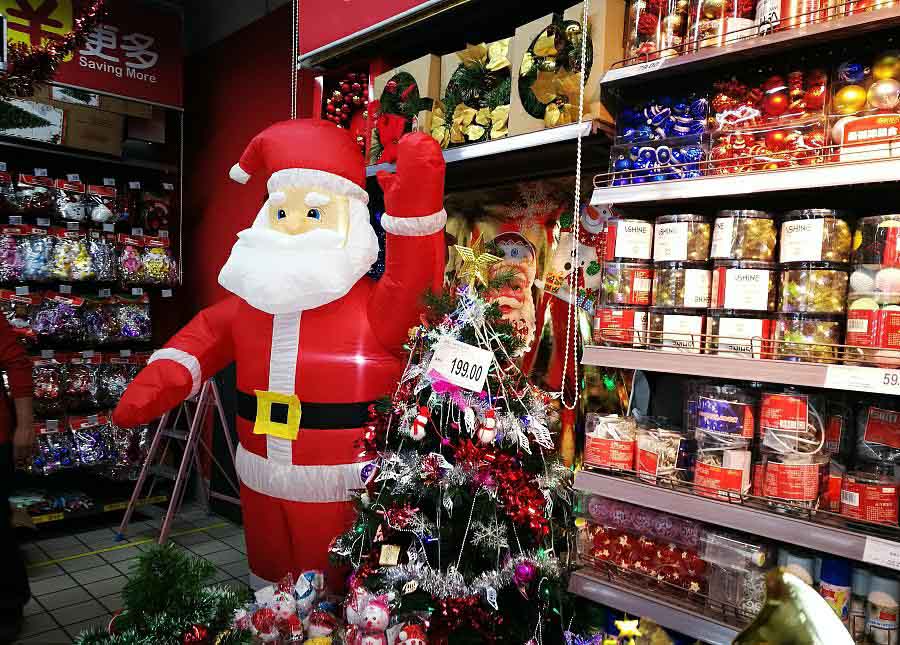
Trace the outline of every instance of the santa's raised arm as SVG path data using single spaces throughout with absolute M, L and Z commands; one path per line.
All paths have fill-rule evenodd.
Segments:
M 357 444 L 372 401 L 390 392 L 402 371 L 401 351 L 408 329 L 417 322 L 423 292 L 440 286 L 445 258 L 444 162 L 439 145 L 428 134 L 409 134 L 398 143 L 397 173 L 378 175 L 385 193 L 386 271 L 378 282 L 365 276 L 378 254 L 377 237 L 369 222 L 363 157 L 349 133 L 323 120 L 294 120 L 274 124 L 252 140 L 230 176 L 241 183 L 263 172 L 268 178 L 268 198 L 250 228 L 241 232 L 218 282 L 234 295 L 204 310 L 157 352 L 125 393 L 113 416 L 116 423 L 128 427 L 151 421 L 199 390 L 200 384 L 234 360 L 237 365 L 237 428 L 240 442 L 237 461 L 251 582 L 258 586 L 307 569 L 326 569 L 330 539 L 348 527 L 353 513 L 349 491 L 361 487 L 371 471 Z

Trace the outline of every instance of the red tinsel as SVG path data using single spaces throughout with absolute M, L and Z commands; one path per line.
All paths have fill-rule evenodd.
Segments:
M 404 529 L 419 510 L 420 509 L 412 507 L 409 503 L 401 506 L 393 505 L 392 507 L 380 512 L 384 517 L 390 527 L 396 529 Z
M 638 17 L 637 31 L 641 36 L 648 37 L 654 35 L 656 32 L 659 21 L 659 19 L 656 15 L 649 13 L 643 13 Z
M 84 46 L 87 36 L 98 26 L 105 16 L 105 0 L 91 0 L 83 9 L 75 19 L 72 31 L 57 39 L 52 39 L 43 45 L 33 43 L 30 47 L 22 43 L 10 43 L 8 49 L 8 69 L 0 75 L 0 97 L 4 98 L 33 96 L 35 84 L 52 80 L 58 66 L 65 58 Z
M 207 627 L 196 624 L 190 627 L 182 636 L 182 641 L 183 645 L 206 645 L 208 642 L 209 633 Z
M 505 620 L 502 613 L 489 613 L 482 607 L 481 600 L 478 596 L 469 596 L 461 598 L 450 598 L 437 601 L 437 606 L 431 617 L 431 625 L 429 631 L 430 643 L 435 644 L 447 643 L 451 635 L 460 630 L 464 630 L 479 634 L 485 643 L 495 643 L 494 626 L 501 626 Z

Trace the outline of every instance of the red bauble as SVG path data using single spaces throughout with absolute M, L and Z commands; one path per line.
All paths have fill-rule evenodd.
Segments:
M 398 88 L 398 84 L 395 80 L 391 80 L 386 83 L 385 88 L 386 91 L 391 94 L 395 94 Z
M 351 91 L 355 93 L 361 92 L 362 88 L 362 87 L 360 83 L 356 82 L 354 82 L 351 86 Z
M 783 130 L 773 130 L 765 134 L 765 143 L 769 150 L 776 151 L 782 150 L 786 146 L 787 132 Z
M 340 87 L 341 92 L 346 93 L 350 91 L 351 89 L 351 85 L 348 81 L 345 81 L 341 82 Z
M 803 99 L 806 106 L 807 110 L 821 110 L 824 106 L 826 98 L 826 85 L 824 81 L 813 85 L 811 84 L 805 93 Z
M 326 106 L 326 108 L 327 112 L 332 113 L 334 113 L 336 108 L 334 104 L 329 102 Z
M 345 122 L 349 121 L 350 117 L 350 116 L 349 112 L 341 112 L 340 116 L 340 120 L 341 122 Z
M 787 89 L 787 85 L 783 77 L 778 75 L 774 75 L 765 80 L 761 86 L 762 90 L 769 92 L 773 90 Z
M 349 113 L 352 109 L 350 105 L 346 104 L 345 104 L 341 106 L 341 111 L 344 113 Z
M 356 73 L 348 73 L 347 77 L 350 82 L 357 81 L 358 79 L 358 74 Z
M 209 636 L 207 627 L 195 624 L 190 627 L 182 636 L 182 641 L 183 645 L 205 645 Z
M 776 92 L 764 95 L 762 102 L 762 110 L 767 116 L 776 117 L 782 115 L 787 111 L 789 104 L 789 100 L 786 92 Z
M 656 15 L 649 13 L 642 13 L 638 19 L 637 30 L 638 33 L 643 36 L 649 36 L 655 34 L 660 19 Z

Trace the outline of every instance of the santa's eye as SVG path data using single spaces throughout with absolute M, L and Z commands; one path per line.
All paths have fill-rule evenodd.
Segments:
M 307 218 L 317 220 L 321 220 L 321 214 L 320 210 L 316 208 L 311 208 L 307 214 Z
M 277 212 L 277 219 L 281 220 L 286 218 L 286 213 L 284 209 L 279 209 Z

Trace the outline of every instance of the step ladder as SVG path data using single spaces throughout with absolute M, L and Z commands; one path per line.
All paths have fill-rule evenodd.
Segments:
M 158 539 L 160 546 L 167 541 L 173 521 L 180 508 L 192 471 L 196 469 L 202 490 L 202 497 L 209 511 L 209 500 L 213 498 L 240 505 L 238 486 L 216 458 L 211 449 L 202 438 L 202 432 L 209 414 L 214 408 L 224 429 L 225 438 L 233 467 L 235 460 L 235 448 L 217 385 L 212 378 L 203 383 L 198 394 L 169 411 L 160 419 L 145 460 L 141 469 L 116 537 L 117 542 L 124 540 L 134 509 L 141 504 L 141 494 L 148 477 L 153 476 L 145 499 L 152 496 L 154 487 L 159 479 L 174 481 L 174 485 Z M 212 491 L 200 471 L 200 448 L 206 453 L 228 483 L 236 496 L 232 496 Z M 178 469 L 162 463 L 173 442 L 182 447 L 182 455 Z M 184 417 L 188 430 L 179 429 L 179 423 Z

